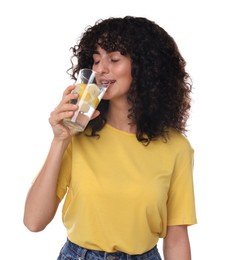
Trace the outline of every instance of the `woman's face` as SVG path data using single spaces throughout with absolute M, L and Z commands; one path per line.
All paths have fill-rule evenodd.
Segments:
M 103 84 L 108 86 L 108 89 L 104 96 L 104 99 L 110 100 L 122 98 L 127 98 L 127 94 L 130 87 L 132 81 L 131 70 L 131 61 L 130 57 L 122 55 L 118 51 L 112 52 L 107 52 L 99 46 L 98 46 L 93 56 L 93 70 L 99 73 L 100 77 L 99 81 Z

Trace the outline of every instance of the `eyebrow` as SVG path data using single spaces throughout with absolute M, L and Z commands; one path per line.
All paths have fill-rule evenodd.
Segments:
M 100 55 L 99 51 L 95 50 L 93 53 L 93 55 L 96 54 Z
M 99 51 L 95 50 L 93 51 L 93 55 L 98 54 L 96 55 L 101 55 Z M 120 51 L 114 50 L 116 51 L 107 51 L 107 54 L 118 52 L 121 54 Z

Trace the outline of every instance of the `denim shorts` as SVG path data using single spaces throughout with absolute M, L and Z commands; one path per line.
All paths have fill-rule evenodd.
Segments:
M 75 244 L 68 240 L 67 241 L 61 250 L 57 260 L 161 260 L 161 257 L 156 246 L 150 250 L 145 253 L 137 255 L 131 255 L 121 252 L 108 253 L 108 252 L 94 250 L 90 250 L 85 248 L 83 248 Z

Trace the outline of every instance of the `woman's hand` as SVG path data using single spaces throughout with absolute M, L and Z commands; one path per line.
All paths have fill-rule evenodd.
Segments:
M 72 117 L 74 113 L 78 108 L 78 106 L 74 104 L 71 103 L 71 100 L 79 98 L 77 93 L 72 93 L 72 91 L 75 87 L 76 86 L 72 85 L 68 87 L 67 87 L 63 94 L 62 100 L 61 101 L 57 107 L 52 111 L 50 115 L 49 122 L 52 127 L 54 135 L 54 137 L 60 140 L 64 140 L 69 139 L 72 135 L 70 131 L 63 123 L 63 119 Z M 99 115 L 101 113 L 97 110 L 96 110 L 93 115 L 91 119 L 93 119 Z
M 62 100 L 61 101 L 56 108 L 52 111 L 50 115 L 49 122 L 52 127 L 54 135 L 54 137 L 59 139 L 62 140 L 69 139 L 71 136 L 70 130 L 63 124 L 63 119 L 72 117 L 74 113 L 78 108 L 78 106 L 71 103 L 72 98 L 73 99 L 77 99 L 78 98 L 78 94 L 71 93 L 72 91 L 75 87 L 76 86 L 72 85 L 68 87 L 67 87 L 63 94 Z

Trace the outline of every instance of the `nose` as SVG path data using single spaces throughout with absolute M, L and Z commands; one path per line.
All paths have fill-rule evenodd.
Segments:
M 95 65 L 95 71 L 99 73 L 100 74 L 105 74 L 109 73 L 109 65 L 107 60 L 106 59 L 102 59 L 98 62 L 99 63 Z

